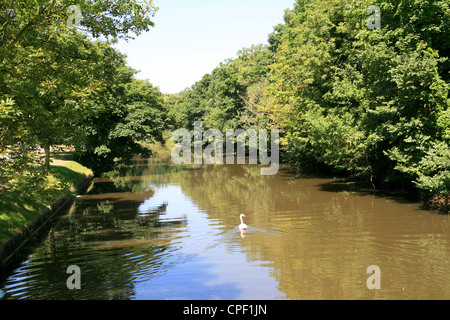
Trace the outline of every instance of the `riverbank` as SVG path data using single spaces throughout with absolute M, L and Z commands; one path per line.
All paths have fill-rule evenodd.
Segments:
M 41 190 L 31 193 L 20 190 L 8 190 L 3 193 L 0 202 L 0 264 L 4 266 L 9 263 L 12 257 L 29 239 L 38 235 L 44 225 L 61 210 L 67 207 L 73 201 L 74 195 L 84 189 L 93 176 L 92 171 L 76 162 L 71 160 L 71 155 L 67 153 L 57 156 L 53 159 L 50 173 Z

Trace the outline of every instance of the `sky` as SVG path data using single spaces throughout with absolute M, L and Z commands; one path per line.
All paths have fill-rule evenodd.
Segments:
M 283 22 L 284 11 L 293 7 L 295 0 L 154 0 L 155 4 L 159 9 L 154 18 L 155 26 L 148 32 L 141 34 L 133 40 L 125 41 L 119 41 L 115 46 L 119 51 L 126 54 L 128 65 L 140 72 L 135 76 L 139 79 L 147 79 L 164 93 L 178 93 L 192 85 L 227 59 L 236 57 L 238 51 L 254 44 L 267 43 L 268 36 L 276 25 Z

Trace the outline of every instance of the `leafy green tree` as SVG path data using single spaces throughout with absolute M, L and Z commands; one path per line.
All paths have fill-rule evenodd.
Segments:
M 16 0 L 0 0 L 0 127 L 2 131 L 0 135 L 0 155 L 4 161 L 0 162 L 0 184 L 5 187 L 24 191 L 35 188 L 38 194 L 53 177 L 44 177 L 39 167 L 40 161 L 32 151 L 37 145 L 43 146 L 46 152 L 44 168 L 49 172 L 51 147 L 60 144 L 80 146 L 86 135 L 81 124 L 100 108 L 95 104 L 99 99 L 97 94 L 107 91 L 108 79 L 124 77 L 130 81 L 133 72 L 115 69 L 117 60 L 123 61 L 123 57 L 118 55 L 107 42 L 94 41 L 90 38 L 119 38 L 128 39 L 150 29 L 153 24 L 152 20 L 156 9 L 151 1 L 125 0 L 78 1 L 76 4 L 81 13 L 80 20 L 69 10 L 74 3 L 67 0 L 38 0 L 34 1 Z M 119 116 L 117 121 L 126 124 L 136 123 L 145 118 L 139 105 L 130 105 L 130 109 L 135 109 L 122 115 L 129 118 L 124 120 Z M 124 134 L 127 128 L 118 126 L 117 133 L 112 139 Z M 160 123 L 153 129 L 147 130 L 153 134 L 162 125 Z M 124 93 L 117 91 L 118 96 L 123 103 Z M 76 24 L 73 30 L 69 24 Z M 110 94 L 109 100 L 116 100 Z M 114 76 L 111 72 L 118 72 Z
M 209 102 L 208 92 L 213 76 L 210 74 L 206 74 L 203 78 L 191 87 L 184 90 L 180 94 L 175 100 L 177 101 L 171 100 L 171 109 L 169 112 L 172 114 L 176 124 L 176 129 L 181 128 L 192 130 L 194 121 L 204 121 L 205 119 L 206 112 Z
M 43 32 L 29 44 L 25 42 L 21 43 L 29 50 L 20 50 L 13 63 L 8 63 L 4 65 L 9 71 L 5 73 L 3 93 L 14 99 L 16 112 L 20 113 L 19 121 L 26 130 L 21 134 L 21 142 L 26 142 L 44 147 L 46 154 L 46 169 L 49 170 L 50 160 L 50 148 L 55 145 L 62 144 L 68 144 L 80 134 L 78 123 L 87 111 L 84 102 L 90 92 L 95 91 L 100 85 L 99 79 L 95 79 L 95 74 L 102 71 L 95 68 L 95 63 L 90 62 L 91 59 L 102 59 L 97 53 L 96 45 L 85 37 L 74 33 L 65 33 L 59 34 L 56 29 L 49 32 Z M 38 49 L 32 47 L 35 42 L 42 44 Z
M 265 82 L 265 76 L 268 71 L 268 66 L 272 61 L 272 54 L 266 46 L 256 45 L 249 48 L 244 48 L 238 52 L 238 58 L 226 60 L 190 88 L 182 92 L 178 98 L 169 102 L 176 114 L 183 114 L 179 122 L 182 127 L 192 129 L 193 121 L 202 121 L 205 127 L 222 130 L 241 127 L 253 126 L 261 123 L 261 114 L 254 104 L 259 103 L 259 92 Z
M 132 77 L 135 71 L 127 67 L 125 59 L 121 54 L 110 47 L 105 47 L 107 52 L 101 62 L 104 66 L 105 73 L 103 79 L 104 87 L 90 97 L 90 113 L 85 117 L 80 125 L 85 134 L 75 145 L 77 150 L 77 157 L 79 161 L 92 169 L 96 175 L 112 169 L 117 158 L 127 160 L 137 154 L 149 155 L 149 150 L 139 142 L 143 141 L 146 143 L 163 142 L 162 133 L 166 127 L 167 112 L 164 108 L 163 97 L 159 90 L 147 82 L 136 80 Z
M 281 141 L 290 163 L 300 170 L 311 170 L 336 174 L 341 173 L 368 183 L 374 188 L 386 187 L 411 193 L 419 192 L 426 198 L 448 203 L 448 151 L 450 126 L 449 105 L 449 1 L 403 0 L 388 1 L 324 0 L 297 0 L 293 10 L 285 10 L 285 23 L 276 26 L 268 38 L 269 46 L 256 46 L 240 51 L 236 59 L 227 60 L 191 88 L 170 102 L 173 109 L 182 111 L 182 124 L 193 120 L 203 120 L 207 127 L 223 129 L 245 126 L 273 127 L 281 130 Z M 374 5 L 381 9 L 380 28 L 369 29 L 370 9 Z
M 131 32 L 138 35 L 142 32 L 148 31 L 150 26 L 154 25 L 152 19 L 157 9 L 154 5 L 152 0 L 105 0 L 95 1 L 83 0 L 77 1 L 75 5 L 80 9 L 81 17 L 80 21 L 73 21 L 75 15 L 68 9 L 75 3 L 71 0 L 37 0 L 33 1 L 23 0 L 1 0 L 0 5 L 0 27 L 0 53 L 2 57 L 24 38 L 32 39 L 51 26 L 59 26 L 67 29 L 67 22 L 76 22 L 71 24 L 97 37 L 103 36 L 129 39 Z
M 70 30 L 69 24 L 74 16 L 69 9 L 73 3 L 69 1 L 44 0 L 30 1 L 18 0 L 6 1 L 0 1 L 0 44 L 0 59 L 2 63 L 0 67 L 0 99 L 13 101 L 15 112 L 15 123 L 20 123 L 20 139 L 15 141 L 9 139 L 8 144 L 20 142 L 32 145 L 41 144 L 46 150 L 46 169 L 49 170 L 50 148 L 56 144 L 69 144 L 81 136 L 78 124 L 84 115 L 90 112 L 85 108 L 90 104 L 85 101 L 89 95 L 101 86 L 102 70 L 97 69 L 98 63 L 102 58 L 98 46 L 76 30 Z M 152 18 L 156 9 L 151 1 L 134 1 L 115 0 L 113 1 L 83 1 L 76 3 L 81 15 L 79 21 L 75 21 L 77 29 L 96 37 L 115 37 L 129 39 L 133 34 L 139 34 L 153 26 Z M 2 144 L 6 144 L 6 133 L 2 137 Z
M 316 163 L 316 168 L 323 170 L 322 165 L 371 180 L 373 186 L 387 186 L 410 191 L 414 187 L 448 195 L 447 181 L 448 169 L 443 151 L 448 144 L 448 80 L 448 3 L 444 1 L 377 1 L 373 3 L 366 1 L 319 1 L 297 1 L 295 8 L 286 14 L 286 23 L 282 33 L 278 34 L 275 61 L 272 65 L 267 84 L 263 89 L 265 96 L 273 98 L 273 103 L 263 109 L 274 124 L 284 129 L 283 141 L 293 164 L 299 167 L 311 167 L 311 163 Z M 366 26 L 367 16 L 366 9 L 372 4 L 378 5 L 382 11 L 381 30 L 369 30 Z

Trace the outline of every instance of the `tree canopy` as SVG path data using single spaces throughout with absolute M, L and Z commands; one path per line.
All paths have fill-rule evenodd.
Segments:
M 229 129 L 245 128 L 280 129 L 283 157 L 300 172 L 309 171 L 345 175 L 376 188 L 389 188 L 422 196 L 441 206 L 448 206 L 450 183 L 449 38 L 450 3 L 446 0 L 363 0 L 297 0 L 293 9 L 285 11 L 284 23 L 274 27 L 266 45 L 257 44 L 239 51 L 236 58 L 224 61 L 191 87 L 176 95 L 163 95 L 151 83 L 134 79 L 135 70 L 127 66 L 126 57 L 111 47 L 116 38 L 128 39 L 150 29 L 157 9 L 152 2 L 142 0 L 80 1 L 74 6 L 69 0 L 2 0 L 0 4 L 0 149 L 1 155 L 15 155 L 17 161 L 1 161 L 3 183 L 19 172 L 33 172 L 37 160 L 29 150 L 40 144 L 46 151 L 46 162 L 44 167 L 48 168 L 51 147 L 58 144 L 73 145 L 79 159 L 97 172 L 111 168 L 116 158 L 127 159 L 137 153 L 146 153 L 143 144 L 161 141 L 164 129 L 193 128 L 194 121 L 202 121 L 205 129 Z
M 171 107 L 184 115 L 176 119 L 181 127 L 188 125 L 189 119 L 203 120 L 207 127 L 214 128 L 253 126 L 278 128 L 282 131 L 281 143 L 288 162 L 302 172 L 309 171 L 343 174 L 368 183 L 374 188 L 390 188 L 410 193 L 420 192 L 424 198 L 448 204 L 450 189 L 449 135 L 450 131 L 449 90 L 449 32 L 450 4 L 446 1 L 405 0 L 387 1 L 325 0 L 297 0 L 293 9 L 285 11 L 285 23 L 278 25 L 268 37 L 268 46 L 255 46 L 240 51 L 237 58 L 227 60 L 200 81 L 171 101 Z M 379 7 L 380 17 L 374 16 L 371 6 Z M 380 19 L 377 24 L 372 23 L 374 18 Z
M 34 176 L 38 181 L 41 174 L 38 165 L 39 159 L 33 151 L 38 145 L 46 150 L 44 172 L 49 172 L 51 147 L 58 145 L 75 146 L 78 156 L 99 173 L 101 168 L 106 169 L 117 158 L 129 159 L 141 146 L 140 140 L 151 141 L 160 137 L 164 125 L 162 96 L 158 89 L 149 84 L 134 79 L 135 71 L 127 66 L 126 57 L 111 46 L 117 38 L 130 39 L 153 26 L 153 18 L 156 8 L 151 1 L 128 0 L 98 1 L 78 1 L 75 7 L 71 1 L 59 0 L 40 0 L 34 1 L 16 0 L 0 1 L 0 128 L 1 182 L 1 190 L 15 179 L 24 179 L 31 183 Z M 87 159 L 98 160 L 95 165 Z

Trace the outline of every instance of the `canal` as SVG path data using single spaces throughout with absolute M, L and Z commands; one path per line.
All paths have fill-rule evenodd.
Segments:
M 296 178 L 284 167 L 275 176 L 261 176 L 259 165 L 175 166 L 162 159 L 135 159 L 132 164 L 120 166 L 103 177 L 95 179 L 89 191 L 78 197 L 72 210 L 62 215 L 47 237 L 9 274 L 0 280 L 0 299 L 195 299 L 256 299 L 450 299 L 450 237 L 449 216 L 423 210 L 418 203 L 355 188 L 339 179 Z M 69 265 L 79 267 L 81 288 L 70 290 L 67 285 Z M 379 267 L 378 289 L 368 289 L 369 266 Z M 246 214 L 244 221 L 249 227 L 244 233 L 239 230 L 239 215 Z

